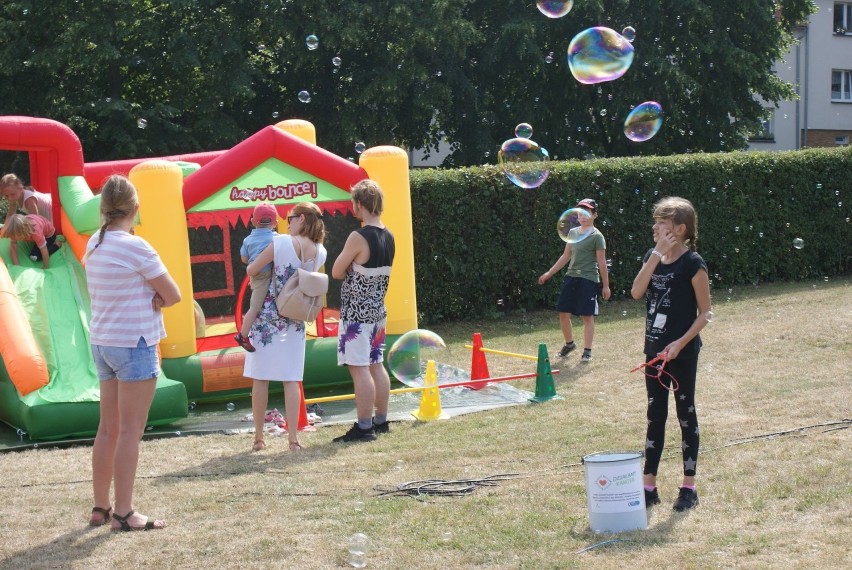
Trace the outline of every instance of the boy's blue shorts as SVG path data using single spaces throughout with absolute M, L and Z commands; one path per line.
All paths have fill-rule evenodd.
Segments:
M 556 311 L 563 313 L 568 313 L 580 316 L 595 316 L 599 315 L 598 295 L 600 288 L 599 284 L 584 278 L 565 275 L 561 290 L 556 305 Z

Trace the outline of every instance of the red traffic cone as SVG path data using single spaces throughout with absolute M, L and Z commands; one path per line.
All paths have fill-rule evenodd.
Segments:
M 474 333 L 473 338 L 471 373 L 471 380 L 477 380 L 486 379 L 491 377 L 488 368 L 486 360 L 485 353 L 479 349 L 483 348 L 481 333 Z M 470 387 L 475 390 L 480 390 L 486 386 L 489 382 L 475 382 L 470 384 Z
M 316 427 L 311 424 L 308 419 L 307 410 L 305 402 L 304 390 L 302 382 L 299 382 L 300 398 L 300 409 L 297 430 L 300 431 L 311 432 L 316 431 Z M 284 430 L 288 430 L 286 419 L 283 425 Z

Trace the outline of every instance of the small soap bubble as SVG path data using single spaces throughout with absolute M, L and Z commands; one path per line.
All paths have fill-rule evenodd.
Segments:
M 501 146 L 498 156 L 498 161 L 504 173 L 511 182 L 519 187 L 527 189 L 536 188 L 542 185 L 549 175 L 548 163 L 550 159 L 548 151 L 530 139 L 518 137 L 505 141 Z
M 628 311 L 624 310 L 623 312 L 622 310 L 622 316 L 624 317 L 628 316 Z
M 298 98 L 300 102 L 305 103 L 309 103 L 311 100 L 311 93 L 305 90 L 303 90 L 298 93 Z
M 387 360 L 389 369 L 393 376 L 408 387 L 422 387 L 424 383 L 426 364 L 427 360 L 434 360 L 436 364 L 442 360 L 446 361 L 446 357 L 441 357 L 447 353 L 447 348 L 443 339 L 434 332 L 424 329 L 415 329 L 400 336 L 393 344 L 388 352 Z
M 444 531 L 441 536 L 442 541 L 446 542 L 450 541 L 452 537 L 452 533 L 449 531 Z
M 332 58 L 332 64 L 336 67 L 340 67 L 342 63 L 342 61 L 340 57 L 338 56 L 336 56 Z
M 574 5 L 574 0 L 561 1 L 549 0 L 537 0 L 536 4 L 538 9 L 541 13 L 549 18 L 555 19 L 560 18 L 568 14 Z
M 143 118 L 139 118 L 137 121 L 137 127 L 140 129 L 145 129 L 147 128 L 148 124 L 147 120 Z
M 190 411 L 195 409 L 197 406 L 196 402 L 195 401 L 191 401 L 188 405 L 188 408 Z
M 356 142 L 354 148 L 355 152 L 359 154 L 363 153 L 366 149 L 366 147 L 365 143 L 361 142 Z
M 707 311 L 704 315 L 705 320 L 709 323 L 713 322 L 714 320 L 714 315 L 713 311 Z
M 359 532 L 352 535 L 349 540 L 348 548 L 349 554 L 364 556 L 369 550 L 369 539 L 366 534 Z
M 803 248 L 805 244 L 803 239 L 799 238 L 795 238 L 793 241 L 793 246 L 794 248 L 799 250 L 803 249 Z
M 279 112 L 275 111 L 271 113 L 271 115 L 273 119 L 277 119 L 279 116 Z
M 397 460 L 395 464 L 395 469 L 397 470 L 401 470 L 404 468 L 405 464 L 405 462 L 404 461 L 400 459 L 401 460 Z
M 226 410 L 229 411 L 234 411 L 236 407 L 234 403 L 230 402 L 226 404 Z
M 822 189 L 822 185 L 821 183 L 817 183 L 816 185 L 816 189 Z
M 604 27 L 592 27 L 576 35 L 569 44 L 567 59 L 571 73 L 577 81 L 586 84 L 594 84 L 618 79 L 626 73 L 634 60 L 634 49 L 632 44 L 612 29 Z
M 563 212 L 560 216 L 557 223 L 557 231 L 560 238 L 567 243 L 572 244 L 580 242 L 593 233 L 593 227 L 589 222 L 593 219 L 590 213 L 586 210 L 582 208 L 572 208 Z M 586 228 L 582 226 L 586 222 Z
M 635 39 L 636 32 L 634 28 L 630 26 L 626 26 L 622 31 L 621 35 L 628 41 L 632 43 Z
M 313 34 L 311 34 L 306 37 L 306 45 L 308 49 L 312 51 L 317 49 L 319 45 L 319 40 L 317 36 Z
M 545 63 L 549 64 L 553 62 L 554 58 L 554 54 L 553 52 L 549 52 L 544 58 Z
M 515 136 L 520 138 L 531 139 L 533 132 L 533 127 L 528 123 L 519 123 L 515 128 Z
M 630 112 L 624 123 L 624 132 L 626 137 L 635 142 L 643 142 L 648 140 L 655 136 L 660 129 L 663 123 L 662 108 L 660 104 L 654 101 L 648 101 L 642 103 Z
M 175 434 L 177 436 L 181 436 L 181 431 L 176 431 Z
M 365 504 L 363 501 L 356 501 L 354 504 L 354 509 L 356 512 L 360 512 L 364 510 Z

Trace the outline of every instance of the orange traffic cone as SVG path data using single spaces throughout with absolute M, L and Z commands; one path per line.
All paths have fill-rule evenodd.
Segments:
M 299 431 L 312 432 L 316 431 L 316 427 L 309 422 L 308 418 L 303 386 L 302 382 L 299 382 L 300 398 L 300 409 L 297 430 Z M 288 428 L 286 420 L 283 424 L 283 427 L 286 431 Z
M 471 380 L 478 380 L 490 378 L 485 353 L 479 349 L 483 348 L 481 333 L 474 333 L 473 338 L 471 373 Z M 469 385 L 471 389 L 478 390 L 484 388 L 489 382 L 474 382 Z
M 421 400 L 419 410 L 411 412 L 414 417 L 421 421 L 429 421 L 449 418 L 448 414 L 442 410 L 441 405 L 435 363 L 433 360 L 428 360 L 427 365 L 426 374 L 424 380 L 424 386 L 429 388 L 421 391 Z

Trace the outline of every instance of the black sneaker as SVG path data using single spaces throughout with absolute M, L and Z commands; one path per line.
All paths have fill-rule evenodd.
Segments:
M 376 434 L 386 434 L 390 432 L 389 421 L 386 421 L 382 423 L 377 423 L 373 419 L 373 429 Z
M 352 428 L 343 435 L 333 439 L 332 442 L 346 442 L 369 441 L 373 441 L 377 439 L 375 431 L 372 427 L 366 430 L 359 429 L 357 422 L 355 422 Z
M 644 494 L 646 506 L 647 509 L 654 505 L 660 504 L 661 502 L 658 491 L 656 488 L 653 491 L 644 490 Z
M 585 348 L 581 357 L 581 362 L 586 363 L 587 363 L 591 362 L 592 358 L 591 350 L 586 349 Z
M 696 491 L 688 488 L 681 487 L 679 491 L 679 495 L 673 506 L 673 510 L 680 512 L 693 508 L 699 504 L 699 499 Z
M 576 344 L 572 340 L 572 342 L 563 344 L 564 345 L 557 354 L 557 357 L 561 358 L 565 358 L 571 352 L 576 348 Z

